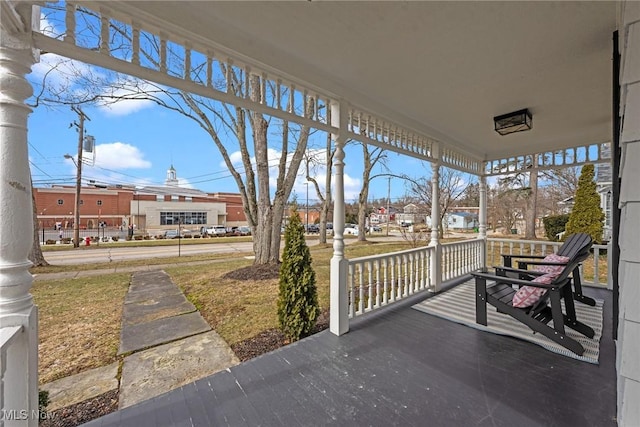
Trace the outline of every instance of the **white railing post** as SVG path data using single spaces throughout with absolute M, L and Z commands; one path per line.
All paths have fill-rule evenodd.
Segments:
M 486 270 L 487 264 L 487 191 L 486 176 L 480 176 L 479 191 L 479 238 L 483 240 L 483 243 L 480 248 L 481 253 L 480 254 L 481 268 Z
M 344 255 L 344 232 L 345 216 L 344 193 L 344 159 L 345 155 L 344 148 L 346 141 L 347 108 L 343 105 L 331 104 L 331 114 L 332 124 L 340 128 L 340 132 L 336 135 L 332 135 L 336 144 L 335 154 L 333 159 L 334 187 L 333 199 L 334 203 L 333 229 L 334 233 L 333 240 L 333 255 L 330 265 L 330 332 L 339 336 L 349 331 L 349 304 L 347 290 L 347 277 L 348 261 Z M 351 304 L 356 303 L 351 300 Z
M 30 36 L 31 26 L 31 5 L 3 4 L 3 18 L 1 22 L 0 55 L 0 154 L 2 161 L 0 172 L 0 243 L 0 332 L 21 331 L 4 344 L 2 361 L 4 373 L 2 380 L 2 402 L 1 415 L 13 414 L 21 420 L 0 420 L 5 425 L 38 425 L 38 364 L 37 309 L 29 292 L 32 284 L 32 276 L 28 270 L 31 265 L 28 259 L 33 234 L 31 182 L 27 145 L 27 120 L 31 110 L 24 102 L 32 93 L 32 87 L 25 78 L 35 60 Z

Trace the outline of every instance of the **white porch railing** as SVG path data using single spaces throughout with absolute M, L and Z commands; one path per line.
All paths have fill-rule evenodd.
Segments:
M 15 365 L 15 358 L 21 356 L 11 351 L 13 345 L 16 344 L 23 335 L 23 326 L 12 326 L 10 327 L 4 327 L 0 328 L 0 409 L 3 413 L 0 413 L 0 426 L 5 426 L 5 419 L 10 417 L 10 412 L 6 405 L 6 396 L 10 393 L 16 393 L 12 386 L 5 382 L 5 374 L 9 368 L 9 372 L 17 368 Z
M 485 243 L 483 239 L 476 239 L 442 244 L 442 262 L 441 266 L 442 276 L 442 281 L 446 281 L 454 279 L 479 269 L 484 266 L 482 262 L 485 248 Z
M 501 254 L 522 255 L 555 253 L 562 244 L 558 242 L 534 241 L 490 238 L 486 242 L 482 239 L 474 239 L 442 244 L 437 247 L 431 246 L 412 249 L 391 253 L 357 258 L 348 260 L 347 280 L 348 306 L 348 318 L 353 318 L 383 307 L 412 295 L 417 292 L 429 289 L 437 291 L 441 283 L 456 279 L 485 266 L 502 265 Z M 593 245 L 593 254 L 581 265 L 583 285 L 606 287 L 608 271 L 606 257 L 607 245 Z M 441 271 L 434 271 L 439 264 Z
M 555 242 L 524 240 L 489 238 L 487 242 L 487 265 L 502 265 L 502 261 L 501 254 L 519 255 L 523 255 L 538 254 L 536 255 L 555 253 L 562 244 L 562 242 Z M 593 251 L 589 258 L 582 263 L 581 268 L 582 285 L 593 286 L 606 287 L 608 282 L 607 278 L 609 274 L 607 257 L 608 251 L 607 245 L 593 245 Z
M 349 318 L 355 317 L 387 305 L 433 286 L 433 278 L 430 273 L 431 258 L 434 254 L 434 247 L 422 247 L 393 253 L 370 256 L 348 260 L 347 286 L 349 302 Z

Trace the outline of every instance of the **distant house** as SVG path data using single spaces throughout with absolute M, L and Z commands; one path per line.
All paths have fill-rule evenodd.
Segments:
M 411 203 L 403 207 L 403 213 L 397 213 L 395 217 L 398 224 L 403 225 L 409 225 L 423 223 L 425 220 L 425 215 L 420 213 L 420 209 L 416 204 Z
M 478 215 L 474 213 L 464 212 L 453 212 L 446 215 L 446 225 L 448 229 L 461 230 L 473 230 L 479 226 Z
M 395 207 L 390 206 L 387 213 L 387 207 L 379 207 L 375 212 L 371 213 L 369 219 L 371 224 L 376 224 L 385 223 L 389 221 L 387 220 L 394 221 L 395 219 L 396 211 Z

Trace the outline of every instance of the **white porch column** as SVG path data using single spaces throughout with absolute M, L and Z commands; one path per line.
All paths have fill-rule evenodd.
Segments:
M 484 269 L 487 265 L 487 191 L 486 176 L 480 176 L 479 189 L 479 238 L 484 240 L 484 243 L 481 247 L 481 264 Z
M 439 194 L 440 190 L 439 186 L 440 168 L 439 163 L 432 163 L 432 174 L 431 183 L 432 187 L 431 214 L 431 239 L 429 245 L 435 248 L 434 251 L 434 256 L 431 257 L 431 287 L 434 292 L 438 292 L 442 281 L 442 249 L 439 243 L 440 210 L 439 207 Z
M 33 235 L 31 187 L 27 145 L 27 119 L 31 110 L 23 103 L 32 93 L 32 88 L 25 78 L 35 60 L 30 38 L 31 16 L 31 5 L 25 4 L 19 5 L 19 12 L 10 4 L 3 1 L 0 44 L 0 152 L 0 252 L 0 332 L 6 333 L 14 327 L 20 327 L 20 331 L 9 344 L 2 347 L 2 379 L 0 392 L 1 414 L 15 419 L 3 421 L 5 425 L 38 425 L 38 362 L 37 309 L 29 292 L 32 282 L 32 276 L 28 270 L 31 264 L 28 260 Z
M 331 104 L 331 111 L 332 125 L 340 128 L 338 135 L 332 135 L 336 145 L 333 161 L 333 199 L 334 205 L 333 228 L 333 256 L 330 263 L 330 332 L 339 336 L 349 331 L 347 281 L 348 261 L 344 255 L 345 202 L 344 204 L 344 147 L 346 140 L 345 133 L 341 131 L 346 128 L 347 120 L 347 110 L 343 104 Z

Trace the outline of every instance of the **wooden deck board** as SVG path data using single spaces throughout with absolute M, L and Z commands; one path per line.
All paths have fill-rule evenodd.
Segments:
M 153 399 L 96 420 L 91 425 L 143 426 L 146 417 L 158 425 L 228 425 L 232 426 L 329 425 L 358 425 L 449 426 L 453 425 L 584 426 L 616 426 L 615 348 L 611 338 L 612 312 L 611 294 L 607 291 L 587 288 L 587 295 L 605 299 L 603 336 L 600 351 L 600 365 L 594 365 L 551 353 L 533 344 L 459 325 L 412 309 L 406 303 L 352 323 L 351 331 L 340 338 L 325 331 L 301 341 L 244 363 Z M 156 417 L 161 412 L 171 417 Z

